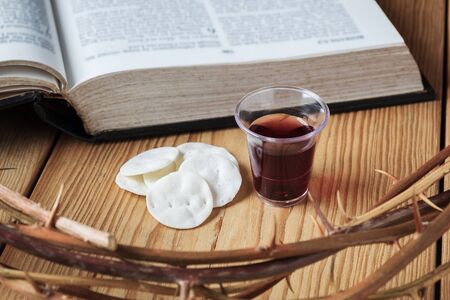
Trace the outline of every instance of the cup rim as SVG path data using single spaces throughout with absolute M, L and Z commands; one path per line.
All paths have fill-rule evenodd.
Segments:
M 235 108 L 234 117 L 237 124 L 246 134 L 253 136 L 261 140 L 266 142 L 283 143 L 291 143 L 304 141 L 310 139 L 321 132 L 324 128 L 329 120 L 330 112 L 327 104 L 323 101 L 321 97 L 315 93 L 307 89 L 299 87 L 286 85 L 275 85 L 273 86 L 266 86 L 252 91 L 243 96 L 239 101 Z M 321 123 L 314 130 L 307 134 L 298 137 L 286 138 L 280 138 L 268 137 L 254 132 L 248 129 L 242 122 L 239 117 L 239 112 L 241 104 L 249 97 L 263 91 L 270 90 L 274 90 L 272 89 L 291 90 L 306 94 L 315 100 L 324 108 L 325 116 Z

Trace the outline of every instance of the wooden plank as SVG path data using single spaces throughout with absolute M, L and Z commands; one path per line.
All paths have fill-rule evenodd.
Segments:
M 309 203 L 287 209 L 275 208 L 263 205 L 252 189 L 250 172 L 244 133 L 237 129 L 215 131 L 148 139 L 139 141 L 97 144 L 88 144 L 65 137 L 60 140 L 53 153 L 31 197 L 46 207 L 50 207 L 61 184 L 65 185 L 61 214 L 97 228 L 115 233 L 120 242 L 154 248 L 189 250 L 233 249 L 268 244 L 274 228 L 272 220 L 277 222 L 277 238 L 285 243 L 312 238 L 319 235 L 308 216 L 315 214 Z M 401 177 L 414 169 L 437 151 L 439 146 L 439 123 L 432 121 L 439 112 L 439 102 L 425 103 L 336 115 L 332 117 L 329 125 L 321 136 L 316 152 L 311 190 L 330 219 L 337 224 L 345 219 L 338 213 L 335 198 L 338 189 L 342 192 L 348 212 L 355 214 L 361 213 L 375 204 L 376 200 L 389 186 L 388 180 L 374 172 L 375 168 L 383 169 Z M 243 185 L 235 202 L 225 208 L 217 209 L 202 227 L 191 230 L 179 231 L 167 228 L 159 224 L 147 213 L 143 197 L 139 197 L 120 190 L 114 185 L 114 177 L 120 165 L 133 155 L 152 147 L 176 145 L 188 141 L 200 141 L 226 147 L 238 158 L 243 176 Z M 360 247 L 341 252 L 336 259 L 335 271 L 338 287 L 344 288 L 356 283 L 389 257 L 395 250 L 392 246 L 377 245 L 369 247 Z M 260 299 L 292 298 L 323 295 L 334 291 L 330 279 L 330 259 L 295 273 L 292 277 L 293 292 L 288 290 L 286 282 L 281 282 Z M 7 247 L 1 261 L 22 269 L 67 274 L 71 273 L 68 269 L 36 259 Z M 406 282 L 430 270 L 434 264 L 434 249 L 429 249 L 388 285 L 392 286 Z M 120 290 L 102 290 L 118 296 L 143 299 L 148 295 Z M 16 299 L 15 294 L 1 288 L 0 293 L 8 299 Z
M 16 108 L 0 112 L 0 168 L 10 167 L 15 169 L 4 171 L 0 171 L 0 183 L 21 193 L 29 196 L 49 155 L 56 138 L 57 133 L 38 119 L 36 115 L 26 108 Z M 6 214 L 0 211 L 0 219 L 3 223 L 9 219 Z
M 445 131 L 445 145 L 449 145 L 450 143 L 450 86 L 448 82 L 448 76 L 450 69 L 450 65 L 448 59 L 450 55 L 450 49 L 447 48 L 447 65 L 445 66 L 447 69 L 447 82 L 445 83 L 446 101 Z M 446 263 L 450 261 L 450 233 L 448 233 L 443 236 L 442 241 L 442 263 Z M 446 276 L 441 283 L 441 300 L 450 300 L 450 276 Z M 449 19 L 447 19 L 447 44 L 450 38 L 450 31 L 449 33 L 450 25 L 450 15 L 449 17 L 450 7 L 447 5 L 447 15 Z M 446 190 L 450 188 L 450 178 L 447 177 L 444 182 L 444 189 Z
M 441 99 L 442 93 L 442 78 L 444 67 L 443 62 L 444 50 L 445 12 L 445 4 L 447 0 L 376 0 L 379 4 L 403 37 L 411 52 L 415 58 L 421 70 L 437 92 L 438 98 Z

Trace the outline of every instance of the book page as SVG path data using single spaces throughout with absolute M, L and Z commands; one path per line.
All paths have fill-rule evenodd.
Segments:
M 245 63 L 259 61 L 307 57 L 376 48 L 403 44 L 403 40 L 374 0 L 170 0 L 113 0 L 107 1 L 74 0 L 70 1 L 54 1 L 57 18 L 63 31 L 63 41 L 70 64 L 69 81 L 73 86 L 93 77 L 109 73 L 144 68 L 155 68 L 218 64 Z
M 0 0 L 0 64 L 8 64 L 13 61 L 15 65 L 24 61 L 48 66 L 58 73 L 60 76 L 65 77 L 64 66 L 56 28 L 51 6 L 50 0 Z

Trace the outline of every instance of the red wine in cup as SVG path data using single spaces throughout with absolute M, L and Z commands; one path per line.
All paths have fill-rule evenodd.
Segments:
M 260 195 L 271 200 L 280 201 L 288 201 L 298 198 L 306 193 L 310 176 L 314 152 L 314 137 L 305 141 L 288 143 L 268 142 L 264 142 L 260 145 L 250 144 L 250 158 L 252 161 L 252 171 L 255 188 Z M 249 128 L 252 131 L 262 136 L 276 138 L 293 138 L 302 136 L 311 132 L 315 129 L 306 123 L 302 118 L 296 116 L 280 113 L 263 116 L 252 122 Z

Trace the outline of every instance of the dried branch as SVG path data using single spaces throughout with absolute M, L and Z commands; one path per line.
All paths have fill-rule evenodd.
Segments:
M 66 286 L 58 288 L 58 292 L 66 295 L 75 297 L 82 299 L 86 299 L 105 300 L 124 300 L 124 299 L 92 291 L 92 290 L 81 288 L 79 287 Z M 68 298 L 63 298 L 66 299 Z
M 18 279 L 27 280 L 27 276 L 37 283 L 47 283 L 51 285 L 64 286 L 91 287 L 103 287 L 120 288 L 134 290 L 139 290 L 145 292 L 150 292 L 158 294 L 171 295 L 175 295 L 176 288 L 169 286 L 163 286 L 140 281 L 136 281 L 124 279 L 112 279 L 96 278 L 76 276 L 68 276 L 48 274 L 33 272 L 26 272 L 8 267 L 4 265 L 0 265 L 0 277 L 11 279 Z
M 61 300 L 78 299 L 75 297 L 70 297 L 63 293 L 55 291 L 49 292 L 48 294 L 44 294 L 36 290 L 34 286 L 26 280 L 22 280 L 8 279 L 0 277 L 0 283 L 4 286 L 9 288 L 19 293 L 32 299 L 45 300 Z
M 76 276 L 69 276 L 49 274 L 33 272 L 26 272 L 19 270 L 0 264 L 0 277 L 7 279 L 21 279 L 25 280 L 26 274 L 36 282 L 45 283 L 56 286 L 63 286 L 67 290 L 69 286 L 79 287 L 98 287 L 121 288 L 131 290 L 138 290 L 144 292 L 150 292 L 156 294 L 174 296 L 178 295 L 179 290 L 177 287 L 173 286 L 153 284 L 148 282 L 138 281 L 123 279 L 114 279 L 96 278 Z M 223 286 L 219 289 L 210 289 L 215 293 L 230 294 L 243 295 L 252 294 L 256 291 L 260 291 L 266 288 L 268 289 L 284 278 L 282 277 L 277 277 L 273 279 L 265 279 L 251 284 L 247 283 L 239 285 L 235 285 L 226 289 Z
M 331 255 L 340 250 L 325 250 L 325 245 L 322 245 L 322 251 L 317 253 L 289 258 L 285 258 L 259 263 L 225 267 L 188 269 L 173 267 L 148 266 L 126 261 L 118 261 L 109 259 L 102 257 L 93 257 L 82 254 L 73 255 L 71 251 L 62 248 L 58 248 L 44 241 L 24 236 L 17 231 L 4 225 L 0 225 L 0 240 L 5 241 L 12 246 L 36 256 L 69 266 L 75 267 L 89 271 L 108 275 L 121 277 L 125 273 L 128 278 L 138 280 L 148 280 L 160 282 L 174 282 L 187 281 L 199 284 L 219 282 L 224 282 L 248 280 L 279 275 L 286 275 L 298 268 L 308 265 Z M 405 225 L 392 226 L 401 233 L 405 231 Z M 393 229 L 390 228 L 375 229 L 380 232 Z M 414 225 L 410 222 L 409 226 L 411 231 L 414 231 Z M 339 236 L 335 236 L 344 238 L 350 234 Z M 352 235 L 360 234 L 364 236 L 362 233 L 352 233 Z M 382 233 L 380 238 L 386 239 Z
M 347 226 L 357 225 L 362 223 L 370 219 L 388 211 L 392 209 L 406 201 L 412 197 L 417 196 L 433 184 L 439 180 L 450 171 L 450 162 L 447 162 L 435 170 L 434 170 L 419 180 L 404 191 L 396 196 L 390 200 L 378 206 L 366 213 L 356 217 L 354 217 L 352 221 L 347 224 Z
M 382 228 L 397 224 L 400 224 L 406 221 L 413 219 L 411 205 L 407 205 L 397 209 L 387 212 L 379 216 L 373 218 L 361 224 L 350 227 L 343 227 L 340 232 L 344 232 L 346 233 L 358 231 L 362 231 L 370 229 L 375 227 L 378 228 Z M 432 202 L 436 205 L 443 207 L 447 206 L 450 202 L 446 200 L 450 195 L 450 190 L 448 190 L 430 198 Z M 439 214 L 432 208 L 427 204 L 423 202 L 419 202 L 418 205 L 419 205 L 420 213 L 424 219 L 431 218 Z
M 415 293 L 416 294 L 420 291 L 425 289 L 431 286 L 436 282 L 440 280 L 449 274 L 450 274 L 450 262 L 439 266 L 435 269 L 416 280 L 404 285 L 397 287 L 381 291 L 369 297 L 369 299 L 390 299 L 396 297 L 407 296 Z
M 120 277 L 126 274 L 129 279 L 162 282 L 177 283 L 181 281 L 191 282 L 198 284 L 229 282 L 265 278 L 269 276 L 286 275 L 298 268 L 308 265 L 335 253 L 337 251 L 330 250 L 303 256 L 235 266 L 210 268 L 199 268 L 191 269 L 176 267 L 167 267 L 146 265 L 120 260 L 114 260 L 104 257 L 94 257 L 85 254 L 79 253 L 75 255 L 69 250 L 63 248 L 59 248 L 45 241 L 25 236 L 18 231 L 10 227 L 0 224 L 0 240 L 18 249 L 28 253 L 54 262 L 88 271 L 107 275 Z
M 278 253 L 281 246 L 283 253 L 292 251 L 290 255 L 300 255 L 295 251 L 309 253 L 313 253 L 319 251 L 329 250 L 329 245 L 340 246 L 339 242 L 344 243 L 349 247 L 353 243 L 359 244 L 365 239 L 371 239 L 372 243 L 376 239 L 386 241 L 390 234 L 392 240 L 397 240 L 399 234 L 402 236 L 408 233 L 414 232 L 415 228 L 413 222 L 396 225 L 400 221 L 405 222 L 407 215 L 412 220 L 411 209 L 408 207 L 403 207 L 385 216 L 371 221 L 371 226 L 358 225 L 360 232 L 341 234 L 320 239 L 284 245 L 278 245 L 275 250 L 271 250 L 271 255 Z M 270 261 L 265 264 L 255 264 L 261 268 L 267 270 L 269 266 L 273 268 L 278 272 L 284 271 L 288 274 L 290 269 L 286 268 L 287 264 L 295 269 L 300 265 L 306 265 L 320 259 L 306 256 L 302 256 L 298 258 L 285 259 L 281 263 L 281 269 L 279 269 L 280 261 Z M 22 229 L 26 228 L 33 232 L 45 232 L 48 237 L 48 231 L 63 237 L 65 239 L 71 239 L 80 243 L 82 242 L 64 234 L 53 231 L 49 229 L 21 225 L 16 227 Z M 45 246 L 56 246 L 53 244 L 49 243 L 42 248 L 42 244 L 37 246 L 33 244 L 26 245 L 24 250 L 29 249 L 44 249 L 47 254 L 54 254 L 54 249 L 45 248 Z M 447 192 L 432 198 L 435 203 L 448 203 L 450 192 Z M 230 278 L 227 280 L 245 280 L 254 278 L 252 274 L 258 273 L 258 269 L 250 270 L 246 268 L 247 273 L 244 277 L 234 278 Z M 426 204 L 422 204 L 419 208 L 427 215 L 435 216 L 436 212 Z M 220 269 L 221 272 L 234 274 L 241 271 L 242 266 L 230 268 L 224 268 Z M 129 273 L 129 270 L 122 270 L 114 275 L 120 276 Z M 115 253 L 96 248 L 89 244 L 85 244 L 90 247 L 106 253 Z M 103 263 L 108 264 L 113 263 L 112 267 L 116 267 L 115 262 L 107 259 Z M 139 265 L 132 265 L 130 268 L 136 270 L 142 267 Z M 263 276 L 273 276 L 273 269 Z M 17 230 L 20 237 L 24 236 L 23 231 Z M 198 271 L 202 272 L 202 269 L 182 270 L 187 271 Z M 68 251 L 68 256 L 73 258 L 72 252 Z M 379 226 L 383 228 L 368 230 L 368 228 L 375 228 Z M 214 272 L 218 269 L 203 269 Z M 333 253 L 325 253 L 323 257 L 331 255 Z M 191 274 L 187 277 L 196 277 L 196 274 Z M 250 249 L 255 253 L 260 253 L 254 249 Z M 223 282 L 219 277 L 216 281 Z M 255 265 L 248 265 L 253 269 Z M 92 271 L 98 271 L 94 269 L 89 269 Z M 0 233 L 4 238 L 5 234 Z M 68 261 L 63 259 L 63 263 Z M 295 267 L 292 263 L 296 262 Z M 58 261 L 51 258 L 50 260 Z M 389 218 L 389 222 L 385 221 Z M 387 228 L 382 226 L 390 226 Z M 309 262 L 305 260 L 309 258 Z M 78 259 L 81 256 L 77 255 Z M 298 247 L 299 244 L 303 246 Z
M 270 249 L 262 248 L 255 248 L 236 250 L 232 251 L 232 255 L 220 257 L 218 256 L 207 259 L 198 259 L 194 257 L 186 259 L 188 252 L 180 252 L 180 257 L 172 257 L 165 262 L 163 257 L 153 261 L 182 265 L 194 264 L 194 262 L 202 264 L 207 263 L 211 264 L 224 263 L 279 258 L 286 258 L 310 254 L 324 250 L 338 250 L 345 247 L 376 243 L 387 243 L 392 242 L 403 236 L 413 233 L 415 229 L 414 223 L 410 222 L 405 223 L 387 228 L 378 228 L 362 231 L 336 235 L 288 244 L 278 245 L 274 248 Z M 92 254 L 99 254 L 106 257 L 117 258 L 121 258 L 122 251 L 122 247 L 120 244 L 117 252 L 110 252 L 97 248 L 91 249 L 92 245 L 79 243 L 77 240 L 63 234 L 40 227 L 21 225 L 11 225 L 7 227 L 25 237 L 36 238 L 43 240 L 50 246 L 55 246 L 70 250 L 75 250 Z M 165 254 L 176 256 L 172 251 L 157 250 L 156 252 L 167 253 Z M 128 255 L 125 257 L 134 260 L 141 260 L 141 258 L 136 256 Z M 242 257 L 236 255 L 241 252 L 246 257 L 245 261 Z M 145 261 L 151 261 L 147 257 L 143 257 Z M 126 252 L 126 254 L 130 254 L 133 252 Z M 207 253 L 199 252 L 205 255 Z M 224 254 L 223 251 L 218 254 Z
M 408 188 L 414 183 L 418 180 L 423 177 L 433 169 L 444 162 L 450 155 L 450 145 L 442 150 L 437 154 L 426 162 L 414 172 L 402 179 L 395 183 L 388 191 L 379 201 L 380 205 L 387 201 L 393 198 Z
M 380 268 L 353 287 L 341 293 L 337 293 L 337 299 L 363 299 L 375 292 L 388 281 L 405 267 L 413 259 L 445 233 L 450 227 L 450 222 L 448 222 L 450 215 L 450 206 L 447 206 L 445 210 L 433 220 L 417 238 L 411 240 L 398 252 L 385 262 Z
M 410 296 L 419 292 L 429 287 L 449 274 L 450 274 L 450 262 L 438 267 L 432 271 L 411 282 L 407 284 L 392 288 L 380 291 L 374 294 L 369 296 L 368 299 L 392 299 L 398 297 L 406 296 Z M 315 297 L 299 299 L 297 300 L 320 300 L 329 299 L 332 295 Z
M 42 227 L 18 225 L 12 227 L 23 235 L 44 240 L 54 245 L 68 249 L 107 256 L 125 258 L 135 260 L 158 262 L 177 265 L 227 263 L 275 258 L 283 258 L 309 254 L 326 249 L 332 249 L 336 250 L 341 248 L 372 243 L 393 242 L 400 237 L 415 232 L 414 224 L 406 224 L 413 219 L 412 212 L 410 206 L 406 206 L 357 226 L 349 228 L 345 228 L 331 236 L 289 244 L 279 245 L 272 249 L 251 248 L 226 251 L 200 252 L 178 252 L 166 250 L 149 249 L 131 246 L 119 245 L 117 251 L 107 251 L 62 233 Z M 430 198 L 433 203 L 443 206 L 450 202 L 450 190 Z M 419 203 L 420 214 L 427 220 L 436 216 L 437 212 L 424 203 Z M 399 224 L 403 226 L 382 230 L 375 230 Z
M 31 224 L 35 223 L 34 219 L 23 213 L 11 207 L 0 201 L 0 209 L 4 210 L 6 212 L 13 218 L 17 220 L 20 220 L 21 223 L 27 224 Z
M 58 217 L 55 223 L 55 227 L 63 232 L 93 244 L 100 247 L 108 249 L 113 251 L 117 249 L 117 244 L 114 236 L 108 233 L 97 230 L 85 225 L 63 217 Z M 36 203 L 23 196 L 18 193 L 11 190 L 0 184 L 0 201 L 10 207 L 27 215 L 35 220 L 35 221 L 44 223 L 51 217 L 50 212 L 42 208 Z

